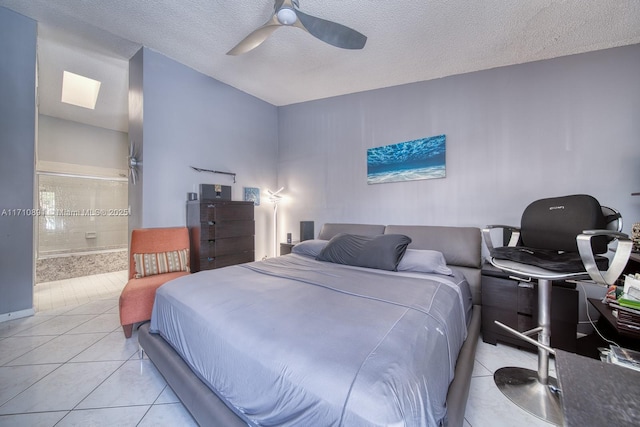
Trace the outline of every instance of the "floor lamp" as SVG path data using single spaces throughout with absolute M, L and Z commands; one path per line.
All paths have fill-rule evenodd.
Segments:
M 268 189 L 267 190 L 269 201 L 274 205 L 273 226 L 274 224 L 273 231 L 274 257 L 278 256 L 277 247 L 278 247 L 277 236 L 277 212 L 278 206 L 283 197 L 280 193 L 285 189 L 282 187 L 274 192 Z

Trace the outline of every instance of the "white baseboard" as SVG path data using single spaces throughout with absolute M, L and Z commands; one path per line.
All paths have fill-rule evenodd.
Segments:
M 28 309 L 27 309 L 19 311 L 2 314 L 0 314 L 0 323 L 11 320 L 27 317 L 32 316 L 35 314 L 35 310 L 32 308 Z

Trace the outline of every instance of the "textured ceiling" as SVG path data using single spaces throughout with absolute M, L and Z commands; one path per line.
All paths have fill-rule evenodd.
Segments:
M 126 86 L 126 61 L 143 45 L 276 106 L 492 68 L 624 45 L 640 43 L 640 0 L 396 0 L 300 0 L 300 9 L 305 13 L 344 24 L 369 36 L 365 48 L 359 51 L 343 50 L 326 44 L 296 28 L 281 28 L 259 47 L 241 56 L 229 56 L 225 53 L 272 15 L 273 0 L 0 0 L 0 5 L 39 21 L 39 67 L 42 92 L 54 85 L 59 70 L 65 69 L 92 77 L 104 75 L 103 88 L 111 89 L 108 73 L 124 82 L 113 82 L 113 92 Z M 108 102 L 126 104 L 126 91 Z M 51 78 L 46 89 L 42 84 L 42 78 Z M 117 128 L 122 126 L 114 122 L 104 127 Z M 101 120 L 107 119 L 114 113 L 105 113 Z M 42 93 L 41 109 L 45 104 Z

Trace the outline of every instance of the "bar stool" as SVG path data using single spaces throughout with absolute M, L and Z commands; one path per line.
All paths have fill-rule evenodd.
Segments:
M 483 231 L 483 236 L 490 253 L 489 262 L 496 267 L 526 280 L 534 279 L 538 280 L 538 326 L 532 330 L 519 332 L 497 321 L 497 325 L 524 340 L 538 347 L 538 369 L 535 371 L 519 367 L 502 367 L 494 373 L 494 380 L 499 389 L 513 402 L 533 415 L 557 425 L 563 425 L 563 417 L 559 391 L 556 379 L 549 376 L 549 354 L 556 354 L 550 346 L 551 288 L 553 281 L 589 278 L 605 286 L 615 283 L 625 267 L 632 249 L 632 243 L 628 236 L 622 233 L 622 218 L 616 210 L 602 206 L 592 197 L 585 194 L 538 200 L 529 205 L 523 213 L 520 228 L 498 225 L 487 226 Z M 491 230 L 499 228 L 512 232 L 508 246 L 493 247 Z M 600 255 L 607 252 L 608 244 L 617 239 L 617 246 L 612 260 Z M 530 337 L 537 334 L 537 341 Z

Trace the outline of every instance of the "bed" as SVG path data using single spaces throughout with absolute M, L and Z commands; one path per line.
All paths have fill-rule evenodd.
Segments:
M 480 292 L 481 240 L 479 228 L 354 224 L 325 224 L 316 240 L 305 242 L 293 254 L 222 269 L 201 272 L 169 282 L 157 291 L 151 323 L 139 327 L 139 344 L 195 419 L 201 426 L 294 425 L 396 426 L 433 425 L 462 426 L 480 325 Z M 372 268 L 328 258 L 347 239 L 365 235 L 375 242 L 406 236 L 410 239 L 396 270 L 380 266 L 376 254 L 366 257 L 365 263 L 378 263 Z M 417 271 L 407 259 L 431 251 L 441 252 L 449 271 Z

